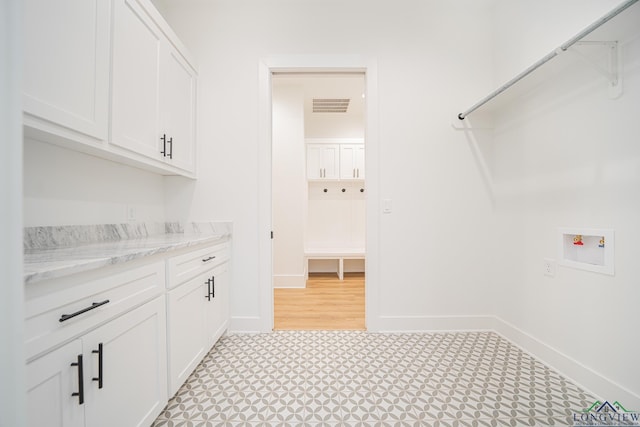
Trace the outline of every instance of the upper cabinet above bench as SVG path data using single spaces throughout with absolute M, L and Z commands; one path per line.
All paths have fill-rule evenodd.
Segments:
M 359 139 L 308 139 L 306 141 L 306 172 L 308 181 L 322 181 L 326 180 L 333 181 L 359 181 L 365 179 L 365 145 L 363 140 Z
M 57 0 L 25 0 L 24 5 L 24 73 L 23 80 L 25 136 L 34 138 L 167 175 L 180 175 L 195 178 L 195 163 L 196 71 L 189 54 L 159 13 L 148 0 Z

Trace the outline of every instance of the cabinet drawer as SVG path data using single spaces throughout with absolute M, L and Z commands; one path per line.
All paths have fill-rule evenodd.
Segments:
M 226 242 L 206 248 L 168 259 L 167 264 L 167 279 L 168 277 L 167 287 L 172 288 L 213 267 L 229 260 L 230 257 L 229 244 Z
M 74 284 L 46 295 L 27 300 L 25 304 L 25 346 L 28 359 L 81 334 L 130 309 L 161 294 L 165 287 L 163 262 L 156 263 L 117 273 L 101 278 L 84 282 L 73 280 Z

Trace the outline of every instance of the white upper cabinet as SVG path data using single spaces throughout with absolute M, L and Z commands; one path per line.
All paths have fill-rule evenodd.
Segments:
M 339 157 L 340 153 L 338 144 L 320 144 L 307 144 L 307 179 L 311 180 L 334 179 L 339 179 Z
M 114 10 L 113 57 L 112 70 L 112 143 L 120 147 L 189 172 L 193 172 L 195 136 L 195 95 L 196 83 L 195 70 L 163 34 L 138 0 L 116 0 Z
M 165 43 L 161 58 L 160 79 L 160 125 L 158 131 L 163 139 L 164 160 L 176 167 L 189 171 L 193 171 L 194 167 L 196 87 L 196 76 L 195 71 L 184 58 L 171 44 Z M 165 147 L 167 141 L 171 142 Z
M 109 58 L 109 29 L 110 17 L 109 2 L 102 0 L 24 0 L 24 49 L 23 82 L 24 121 L 27 126 L 27 136 L 30 131 L 50 133 L 58 137 L 70 138 L 91 144 L 99 144 L 107 140 L 108 134 Z
M 27 136 L 147 169 L 161 174 L 195 176 L 196 71 L 184 48 L 162 17 L 149 0 L 25 0 L 24 122 Z
M 365 178 L 365 149 L 364 144 L 340 144 L 340 178 L 347 180 L 361 180 Z
M 307 142 L 306 146 L 307 176 L 308 180 L 365 180 L 365 147 L 364 143 L 346 143 L 338 141 L 334 143 L 326 142 Z
M 112 127 L 111 143 L 118 146 L 152 158 L 160 158 L 160 141 L 158 133 L 159 121 L 159 77 L 160 57 L 162 34 L 136 0 L 115 0 L 114 5 L 114 23 L 113 38 L 111 123 Z

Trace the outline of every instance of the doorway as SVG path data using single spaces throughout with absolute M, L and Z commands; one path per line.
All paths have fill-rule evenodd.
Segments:
M 273 329 L 365 329 L 365 252 L 366 217 L 365 116 L 366 104 L 364 72 L 344 72 L 281 72 L 272 74 L 272 127 L 271 164 L 273 244 Z

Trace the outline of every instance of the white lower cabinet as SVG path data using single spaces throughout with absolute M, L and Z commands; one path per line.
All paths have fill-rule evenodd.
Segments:
M 116 425 L 137 426 L 146 426 L 151 424 L 167 402 L 166 381 L 166 339 L 165 296 L 160 296 L 53 351 L 27 364 L 28 386 L 28 426 L 112 426 Z
M 211 273 L 212 282 L 211 285 L 211 299 L 205 305 L 205 330 L 206 348 L 210 349 L 222 335 L 227 328 L 229 315 L 228 308 L 229 293 L 228 278 L 228 265 L 225 263 L 214 269 Z
M 202 265 L 201 270 L 196 276 L 169 290 L 168 297 L 169 396 L 175 394 L 203 358 L 228 327 L 229 311 L 228 307 L 229 295 L 229 281 L 228 262 L 224 261 L 215 266 Z M 228 254 L 217 252 L 220 260 L 227 260 Z M 222 251 L 229 251 L 226 245 Z M 168 285 L 172 285 L 169 280 Z M 189 258 L 185 256 L 180 258 Z
M 89 357 L 86 396 L 87 403 L 86 412 L 87 427 L 111 427 L 115 425 L 130 426 L 147 426 L 151 424 L 164 407 L 168 399 L 166 383 L 166 330 L 165 297 L 161 296 L 137 309 L 126 314 L 112 321 L 83 338 L 86 353 Z M 100 350 L 102 354 L 102 364 L 100 360 Z
M 227 328 L 229 320 L 229 242 L 205 246 L 151 263 L 129 267 L 117 267 L 27 285 L 25 293 L 25 347 L 27 355 L 28 425 L 32 427 L 76 427 L 149 426 Z
M 78 368 L 70 365 L 77 362 L 78 356 L 84 357 L 81 340 L 75 340 L 33 361 L 27 365 L 27 382 L 28 426 L 33 427 L 47 426 L 52 427 L 81 427 L 85 425 L 85 404 L 79 404 L 78 397 L 72 396 L 79 391 Z
M 185 381 L 206 353 L 203 329 L 205 322 L 206 285 L 204 275 L 198 277 L 170 291 L 168 295 L 168 322 L 169 354 L 169 394 L 173 395 Z

